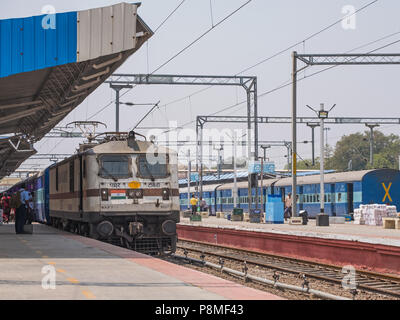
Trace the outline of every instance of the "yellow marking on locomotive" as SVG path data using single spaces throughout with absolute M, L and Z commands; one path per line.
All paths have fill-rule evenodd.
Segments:
M 137 189 L 141 187 L 141 183 L 137 181 L 133 181 L 128 184 L 129 188 L 133 189 Z
M 390 196 L 389 191 L 391 187 L 392 183 L 393 182 L 390 182 L 387 188 L 385 185 L 385 183 L 382 183 L 382 185 L 385 191 L 385 195 L 382 201 L 383 202 L 385 202 L 386 197 L 388 197 L 389 201 L 392 202 L 392 198 Z

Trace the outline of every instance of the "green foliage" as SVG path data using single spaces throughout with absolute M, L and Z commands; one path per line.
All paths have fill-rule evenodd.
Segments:
M 337 143 L 333 151 L 331 148 L 326 154 L 325 163 L 325 169 L 332 169 L 340 171 L 372 169 L 385 168 L 391 168 L 395 169 L 399 168 L 400 142 L 400 137 L 394 134 L 386 135 L 379 131 L 374 130 L 374 164 L 370 164 L 370 132 L 358 133 L 343 136 Z M 319 158 L 317 158 L 313 167 L 310 159 L 303 160 L 298 162 L 297 169 L 302 170 L 306 170 L 319 169 Z

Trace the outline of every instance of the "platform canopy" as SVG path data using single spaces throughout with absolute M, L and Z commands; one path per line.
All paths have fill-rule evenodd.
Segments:
M 151 30 L 137 14 L 138 4 L 121 3 L 116 5 L 88 10 L 5 20 L 0 20 L 0 137 L 0 178 L 10 174 L 31 155 L 37 152 L 32 147 L 34 142 L 38 141 L 65 117 L 114 72 L 125 60 L 142 46 L 153 34 Z

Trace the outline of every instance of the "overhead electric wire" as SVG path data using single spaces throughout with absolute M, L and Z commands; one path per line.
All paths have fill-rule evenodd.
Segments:
M 156 29 L 155 28 L 154 35 L 172 16 L 183 4 L 186 0 L 182 0 L 174 10 L 162 21 Z M 88 120 L 92 119 L 93 118 L 109 107 L 109 106 L 115 102 L 116 101 L 111 99 L 111 101 L 105 106 L 89 117 Z M 120 95 L 120 99 L 122 97 L 132 89 L 129 89 L 129 90 L 125 92 Z M 147 59 L 147 65 L 148 63 L 148 57 Z M 148 41 L 146 43 L 148 46 Z
M 257 98 L 260 98 L 272 93 L 289 86 L 292 85 L 292 80 L 287 80 L 282 84 L 274 88 L 257 95 Z M 346 52 L 346 53 L 350 53 L 361 48 L 365 47 L 370 45 L 388 38 L 392 36 L 400 33 L 400 32 L 396 32 L 389 35 L 380 38 L 376 40 L 372 41 Z M 242 101 L 226 107 L 220 110 L 210 114 L 207 116 L 212 116 L 217 114 L 231 109 L 235 107 L 243 104 L 247 102 L 247 99 Z M 334 65 L 318 71 L 306 76 L 303 78 L 297 80 L 297 82 L 304 80 L 329 70 L 335 67 L 338 67 L 338 65 Z M 372 53 L 400 42 L 400 40 L 397 40 L 390 43 L 370 51 L 365 54 L 370 54 Z M 185 127 L 195 122 L 197 120 L 193 120 L 180 126 L 181 127 Z M 172 128 L 162 133 L 166 133 L 170 131 L 176 130 L 176 128 Z
M 298 42 L 284 49 L 277 52 L 270 56 L 251 66 L 246 68 L 234 75 L 237 76 L 264 63 L 272 59 L 281 55 L 282 54 L 311 39 L 332 28 L 334 26 L 341 22 L 344 19 L 342 18 L 327 26 Z M 187 96 L 183 97 L 162 105 L 163 106 L 167 106 L 181 101 L 186 99 L 191 96 L 196 95 L 205 91 L 213 87 L 214 86 L 208 86 L 206 87 L 194 92 Z M 370 2 L 364 6 L 355 11 L 353 14 L 348 16 L 349 17 L 358 13 L 369 7 L 374 4 L 380 0 L 375 0 Z
M 243 4 L 225 17 L 216 24 L 207 30 L 201 35 L 194 40 L 189 44 L 179 51 L 179 52 L 175 54 L 165 62 L 163 63 L 149 74 L 150 75 L 154 74 L 154 73 L 162 68 L 188 49 L 200 40 L 210 32 L 224 22 L 251 2 L 253 0 L 249 0 Z M 115 101 L 116 100 L 112 101 L 93 115 L 88 119 L 90 119 L 97 115 L 103 111 L 111 105 L 111 104 L 115 102 Z M 126 91 L 122 94 L 119 96 L 122 97 L 138 85 L 136 85 Z
M 186 0 L 182 0 L 176 8 L 166 17 L 154 31 L 155 34 L 166 22 L 182 5 Z
M 155 30 L 154 33 L 156 33 L 172 16 L 183 4 L 186 0 L 182 0 L 174 10 L 163 20 Z M 100 113 L 110 106 L 110 105 L 114 103 L 116 101 L 111 99 L 111 101 L 104 107 L 88 118 L 86 112 L 86 119 L 89 120 L 93 118 Z M 50 151 L 54 150 L 65 138 L 64 138 L 60 140 Z M 130 91 L 129 89 L 128 91 L 127 91 L 120 95 L 120 98 Z M 148 49 L 148 41 L 146 43 L 147 47 L 147 51 Z M 148 57 L 147 58 L 147 67 L 148 65 Z M 148 52 L 147 53 L 148 56 Z

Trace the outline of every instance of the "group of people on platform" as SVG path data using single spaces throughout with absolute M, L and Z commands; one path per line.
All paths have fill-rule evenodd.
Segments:
M 18 235 L 24 233 L 24 225 L 33 223 L 34 217 L 34 196 L 33 192 L 26 191 L 24 184 L 19 190 L 11 194 L 7 193 L 0 194 L 0 224 L 9 223 L 15 221 L 15 230 Z
M 190 200 L 190 204 L 192 209 L 192 213 L 193 215 L 197 213 L 198 209 L 201 209 L 198 211 L 208 211 L 209 209 L 209 208 L 206 202 L 203 198 L 197 199 L 193 193 L 192 196 Z
M 192 209 L 192 214 L 196 214 L 198 210 L 198 202 L 200 202 L 199 208 L 200 206 L 200 211 L 208 211 L 209 208 L 204 199 L 200 198 L 200 201 L 195 197 L 195 194 L 192 194 L 192 196 L 190 200 L 190 204 Z M 292 200 L 291 193 L 288 193 L 288 194 L 285 199 L 284 206 L 284 216 L 285 220 L 291 218 L 292 214 Z

